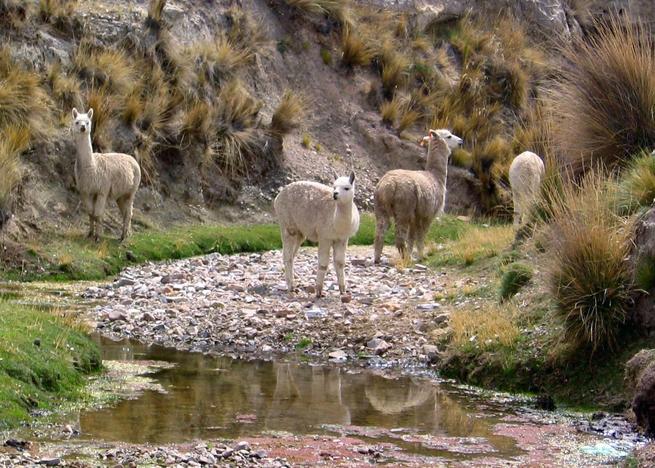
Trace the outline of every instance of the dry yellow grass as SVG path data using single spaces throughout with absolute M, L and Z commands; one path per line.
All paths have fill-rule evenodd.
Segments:
M 453 331 L 451 344 L 460 347 L 477 346 L 481 349 L 491 348 L 499 345 L 509 347 L 513 345 L 520 336 L 520 330 L 517 324 L 520 313 L 517 307 L 509 302 L 501 305 L 495 304 L 488 304 L 478 309 L 458 309 L 451 313 L 449 324 Z
M 303 97 L 288 89 L 283 95 L 272 117 L 271 126 L 271 130 L 278 135 L 283 136 L 289 133 L 301 125 L 304 115 L 304 110 L 305 106 Z
M 13 191 L 19 182 L 21 177 L 21 171 L 20 156 L 21 152 L 28 148 L 30 137 L 29 131 L 25 127 L 12 126 L 2 129 L 3 137 L 0 141 L 0 208 L 7 209 L 9 204 L 10 198 Z
M 514 232 L 511 225 L 495 225 L 485 228 L 478 228 L 466 231 L 458 240 L 451 243 L 447 250 L 442 251 L 442 260 L 448 263 L 455 263 L 459 264 L 470 265 L 481 259 L 493 257 L 497 255 L 503 250 L 510 246 L 514 238 Z

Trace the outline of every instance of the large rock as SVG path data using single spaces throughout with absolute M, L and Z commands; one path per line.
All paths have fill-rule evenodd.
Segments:
M 631 253 L 630 260 L 635 272 L 644 264 L 655 262 L 655 208 L 651 208 L 639 218 L 636 224 L 634 235 L 633 249 Z M 653 287 L 638 299 L 635 307 L 633 316 L 636 323 L 639 327 L 647 329 L 655 330 L 655 287 Z
M 632 409 L 634 413 L 638 424 L 648 433 L 655 435 L 655 349 L 641 351 L 628 361 L 625 372 L 625 383 L 627 390 L 634 394 L 632 401 Z

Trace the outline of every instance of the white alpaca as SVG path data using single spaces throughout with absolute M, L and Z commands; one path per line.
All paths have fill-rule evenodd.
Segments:
M 386 173 L 377 184 L 374 195 L 375 204 L 376 230 L 374 249 L 374 261 L 379 264 L 383 248 L 384 236 L 392 218 L 396 221 L 396 246 L 402 258 L 410 258 L 416 241 L 419 259 L 423 257 L 424 241 L 430 225 L 435 217 L 443 213 L 445 203 L 448 160 L 451 150 L 461 145 L 464 141 L 446 129 L 429 130 L 429 135 L 421 139 L 421 146 L 428 145 L 426 166 L 424 171 L 393 170 Z
M 89 236 L 98 241 L 101 235 L 103 218 L 107 200 L 115 200 L 121 213 L 123 223 L 121 241 L 129 235 L 131 222 L 134 198 L 140 184 L 141 174 L 138 162 L 130 155 L 118 153 L 93 153 L 91 141 L 91 121 L 93 114 L 93 108 L 85 114 L 72 109 L 73 125 L 72 129 L 77 149 L 77 158 L 75 164 L 75 179 L 84 209 L 89 214 L 90 226 Z
M 339 289 L 342 294 L 346 292 L 346 286 L 344 272 L 346 250 L 349 238 L 355 234 L 359 227 L 359 212 L 354 203 L 354 173 L 348 177 L 339 177 L 331 187 L 319 183 L 304 181 L 292 183 L 282 188 L 274 202 L 274 207 L 280 226 L 283 244 L 283 255 L 286 280 L 289 292 L 294 288 L 293 262 L 299 248 L 305 238 L 318 243 L 318 256 L 319 264 L 316 281 L 316 296 L 321 297 L 324 279 L 328 266 L 331 248 L 333 248 L 334 265 L 338 279 Z
M 523 222 L 524 217 L 528 214 L 539 193 L 542 180 L 544 176 L 545 172 L 544 164 L 541 158 L 533 152 L 527 151 L 515 157 L 510 166 L 509 171 L 509 179 L 512 191 L 514 210 L 514 227 L 520 226 Z

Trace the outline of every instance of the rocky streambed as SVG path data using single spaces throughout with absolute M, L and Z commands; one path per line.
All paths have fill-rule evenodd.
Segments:
M 119 338 L 130 338 L 180 349 L 203 351 L 226 351 L 257 357 L 301 349 L 308 354 L 336 360 L 381 356 L 388 362 L 407 364 L 425 362 L 436 358 L 437 351 L 430 336 L 445 331 L 449 315 L 440 302 L 435 301 L 435 294 L 444 289 L 445 277 L 418 265 L 400 271 L 391 265 L 373 266 L 370 248 L 351 248 L 347 275 L 350 292 L 340 297 L 332 271 L 327 274 L 325 298 L 315 300 L 313 287 L 317 263 L 315 249 L 307 248 L 300 251 L 295 264 L 299 285 L 298 293 L 288 293 L 283 278 L 281 251 L 223 256 L 218 254 L 166 263 L 150 264 L 125 270 L 112 284 L 91 288 L 85 293 L 86 297 L 100 300 L 104 303 L 92 311 L 91 318 L 97 322 L 97 330 L 104 335 Z

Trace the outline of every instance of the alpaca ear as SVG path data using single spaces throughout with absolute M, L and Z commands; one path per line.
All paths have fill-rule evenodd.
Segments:
M 73 108 L 72 111 L 72 115 L 75 120 L 77 118 L 79 113 L 78 112 L 76 108 Z
M 89 119 L 91 119 L 93 115 L 93 108 L 90 108 L 87 113 Z
M 351 172 L 349 179 L 349 183 L 352 185 L 353 184 L 355 179 L 355 175 L 354 172 Z

